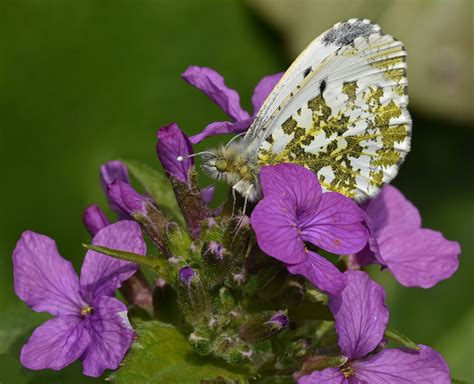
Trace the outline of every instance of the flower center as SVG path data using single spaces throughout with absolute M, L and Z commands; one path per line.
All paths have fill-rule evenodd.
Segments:
M 348 363 L 341 368 L 342 373 L 345 378 L 350 378 L 355 375 L 355 371 Z
M 81 313 L 82 316 L 91 315 L 93 312 L 93 307 L 89 306 L 86 306 L 82 308 Z

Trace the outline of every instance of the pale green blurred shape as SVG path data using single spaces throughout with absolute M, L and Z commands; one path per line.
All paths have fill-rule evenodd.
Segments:
M 84 252 L 81 243 L 89 240 L 81 221 L 82 210 L 88 205 L 98 203 L 105 208 L 106 202 L 98 182 L 98 168 L 101 163 L 114 158 L 134 159 L 159 167 L 154 151 L 156 130 L 162 125 L 176 120 L 187 133 L 197 132 L 209 122 L 227 118 L 218 108 L 180 79 L 180 74 L 190 64 L 211 66 L 224 75 L 228 84 L 240 91 L 243 106 L 250 110 L 250 99 L 254 86 L 262 76 L 284 70 L 294 57 L 279 43 L 280 36 L 268 30 L 265 24 L 239 1 L 225 0 L 187 1 L 157 0 L 3 0 L 0 4 L 0 153 L 3 180 L 0 199 L 0 275 L 3 289 L 0 295 L 0 383 L 77 383 L 102 382 L 82 377 L 80 364 L 60 372 L 34 372 L 21 368 L 18 359 L 19 350 L 35 326 L 44 321 L 45 315 L 33 313 L 14 296 L 10 254 L 22 230 L 30 229 L 56 238 L 61 253 L 79 268 Z M 393 326 L 417 341 L 434 346 L 447 358 L 453 368 L 453 375 L 474 378 L 472 370 L 472 276 L 474 269 L 472 234 L 474 212 L 472 179 L 470 168 L 473 137 L 470 127 L 415 114 L 413 149 L 396 183 L 420 208 L 426 226 L 442 230 L 448 238 L 459 240 L 463 247 L 460 270 L 454 278 L 431 290 L 403 289 L 385 273 L 373 274 L 387 285 Z M 218 137 L 198 147 L 203 148 L 221 141 Z

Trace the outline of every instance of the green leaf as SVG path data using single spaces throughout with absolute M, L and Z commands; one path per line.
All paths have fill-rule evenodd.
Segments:
M 20 339 L 24 336 L 26 339 L 30 332 L 32 332 L 34 328 L 50 318 L 51 316 L 47 314 L 40 314 L 35 312 L 22 303 L 18 303 L 17 305 L 12 305 L 7 309 L 2 311 L 0 318 L 0 354 L 7 353 L 12 346 Z
M 420 347 L 414 342 L 406 336 L 402 334 L 398 331 L 390 328 L 387 328 L 384 334 L 387 338 L 391 340 L 399 343 L 403 345 L 404 347 L 415 350 L 420 350 Z
M 137 329 L 138 337 L 124 361 L 120 369 L 112 374 L 109 378 L 116 384 L 134 383 L 149 384 L 161 383 L 174 384 L 199 384 L 203 381 L 222 378 L 234 383 L 242 384 L 247 383 L 247 372 L 242 368 L 237 368 L 207 357 L 201 357 L 194 353 L 186 338 L 171 325 L 154 321 L 142 323 Z
M 175 220 L 180 223 L 184 223 L 183 218 L 170 182 L 164 174 L 159 172 L 145 164 L 129 160 L 131 161 L 124 161 L 130 172 L 142 185 L 147 193 L 151 195 L 158 207 L 162 209 Z
M 458 379 L 452 378 L 451 379 L 452 384 L 470 384 L 471 382 L 467 380 L 462 379 Z

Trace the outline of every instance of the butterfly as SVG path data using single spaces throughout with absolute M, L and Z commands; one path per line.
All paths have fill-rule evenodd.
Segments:
M 226 146 L 212 150 L 202 156 L 203 168 L 211 177 L 228 182 L 234 189 L 250 201 L 256 200 L 261 194 L 258 177 L 260 167 L 280 163 L 296 163 L 309 169 L 316 174 L 324 190 L 338 192 L 360 202 L 375 196 L 383 185 L 390 182 L 396 175 L 400 166 L 410 149 L 410 143 L 412 122 L 407 107 L 406 51 L 402 43 L 393 37 L 383 33 L 378 25 L 368 20 L 351 19 L 337 24 L 311 42 L 289 68 L 262 105 L 253 123 L 244 137 L 233 140 Z

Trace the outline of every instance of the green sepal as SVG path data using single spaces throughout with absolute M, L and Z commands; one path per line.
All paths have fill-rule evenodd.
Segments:
M 133 253 L 109 248 L 101 246 L 82 244 L 86 249 L 101 253 L 112 257 L 131 262 L 144 266 L 148 267 L 161 276 L 166 277 L 167 276 L 168 264 L 166 260 L 161 258 L 153 257 L 149 257 Z
M 302 366 L 300 371 L 294 375 L 298 378 L 317 370 L 318 371 L 323 370 L 327 368 L 339 367 L 343 365 L 347 362 L 348 358 L 342 355 L 314 355 L 307 358 L 304 362 Z
M 168 225 L 168 220 L 161 210 L 157 208 L 154 204 L 150 202 L 146 202 L 144 206 L 147 214 L 135 213 L 131 216 L 140 224 L 154 244 L 155 244 L 162 253 L 167 254 L 167 250 L 164 243 L 165 236 L 165 232 Z
M 185 337 L 174 326 L 155 321 L 148 321 L 139 325 L 136 330 L 138 337 L 123 361 L 119 370 L 113 373 L 109 378 L 113 383 L 120 384 L 138 383 L 145 384 L 165 383 L 170 384 L 196 384 L 210 382 L 219 379 L 232 383 L 247 384 L 248 373 L 244 367 L 234 367 L 223 362 L 217 361 L 209 357 L 202 357 L 194 352 Z
M 384 336 L 388 339 L 394 341 L 403 345 L 404 347 L 415 350 L 420 350 L 421 348 L 414 342 L 406 336 L 399 332 L 399 331 L 389 328 L 388 327 L 385 331 Z
M 147 193 L 151 195 L 158 207 L 162 209 L 171 217 L 178 222 L 182 224 L 185 223 L 171 185 L 165 175 L 142 163 L 134 161 L 124 161 L 130 172 L 142 185 Z
M 208 208 L 202 199 L 201 192 L 197 184 L 197 175 L 195 169 L 191 168 L 188 173 L 188 183 L 184 183 L 175 177 L 171 176 L 169 178 L 175 194 L 177 202 L 182 212 L 187 229 L 190 235 L 195 239 L 199 238 L 201 222 L 210 216 Z

